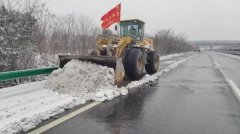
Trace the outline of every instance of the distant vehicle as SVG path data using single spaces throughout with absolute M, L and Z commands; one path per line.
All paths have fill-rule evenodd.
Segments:
M 194 52 L 201 52 L 200 48 L 196 48 L 195 50 L 194 48 Z

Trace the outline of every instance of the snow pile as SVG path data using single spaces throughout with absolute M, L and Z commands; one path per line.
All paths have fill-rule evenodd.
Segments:
M 116 97 L 117 97 L 121 95 L 126 95 L 128 94 L 128 90 L 125 88 L 116 88 L 116 87 L 112 89 L 107 89 L 105 88 L 101 89 L 95 93 L 95 95 L 92 99 L 92 100 L 102 102 L 106 100 L 112 100 Z
M 53 90 L 63 94 L 71 94 L 72 96 L 79 97 L 86 100 L 86 101 L 91 100 L 100 101 L 111 100 L 121 94 L 124 95 L 126 94 L 124 89 L 115 87 L 114 84 L 114 72 L 113 68 L 109 68 L 107 67 L 94 64 L 87 62 L 76 60 L 72 60 L 65 65 L 64 68 L 54 71 L 49 77 L 45 86 L 45 88 Z

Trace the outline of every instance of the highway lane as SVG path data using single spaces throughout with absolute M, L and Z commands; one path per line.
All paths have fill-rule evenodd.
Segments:
M 213 57 L 214 61 L 216 61 L 219 65 L 221 69 L 222 69 L 229 79 L 233 80 L 237 85 L 240 89 L 240 59 L 230 57 L 220 53 L 214 52 L 213 52 L 209 54 Z
M 163 75 L 156 81 L 141 88 L 132 90 L 127 96 L 117 98 L 112 101 L 105 102 L 96 106 L 53 128 L 45 132 L 45 134 L 92 134 L 96 133 L 101 134 L 133 134 L 138 133 L 145 134 L 156 134 L 160 133 L 165 134 L 240 134 L 240 104 L 225 81 L 225 80 L 214 64 L 215 59 L 221 67 L 226 62 L 236 66 L 234 66 L 235 70 L 240 67 L 236 60 L 231 60 L 225 57 L 225 60 L 216 53 L 207 53 L 203 52 L 196 57 L 191 59 L 171 72 Z M 235 81 L 239 77 L 233 75 Z M 223 69 L 227 74 L 230 73 Z M 222 67 L 226 69 L 230 67 Z

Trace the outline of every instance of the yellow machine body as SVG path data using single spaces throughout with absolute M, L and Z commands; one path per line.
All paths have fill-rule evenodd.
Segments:
M 85 61 L 89 61 L 98 64 L 103 65 L 114 68 L 115 70 L 115 83 L 116 85 L 120 85 L 124 78 L 126 73 L 125 72 L 125 67 L 123 62 L 126 60 L 126 55 L 131 49 L 136 48 L 142 51 L 143 55 L 149 52 L 154 51 L 153 44 L 153 40 L 144 38 L 144 22 L 136 19 L 132 20 L 121 21 L 119 24 L 119 31 L 120 29 L 119 35 L 99 35 L 99 36 L 96 42 L 96 54 L 98 55 L 84 56 L 60 56 L 60 66 L 64 66 L 69 60 L 73 59 L 77 59 Z M 147 59 L 143 59 L 141 60 L 143 61 L 139 60 L 139 63 L 144 64 Z M 142 65 L 139 67 L 143 66 L 145 65 Z

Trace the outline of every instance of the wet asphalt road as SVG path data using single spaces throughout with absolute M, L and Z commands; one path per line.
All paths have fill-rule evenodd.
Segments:
M 234 58 L 228 57 L 220 53 L 210 53 L 211 55 L 214 59 L 219 65 L 221 69 L 222 69 L 229 79 L 233 80 L 238 86 L 240 89 L 240 59 L 236 59 Z
M 212 61 L 215 60 L 224 68 L 223 71 L 230 69 L 233 71 L 237 71 L 240 66 L 239 61 L 211 52 L 206 53 L 204 52 L 184 63 L 174 70 L 161 76 L 158 80 L 139 89 L 135 89 L 130 92 L 128 96 L 121 97 L 117 98 L 112 101 L 105 102 L 49 130 L 44 133 L 47 134 L 240 134 L 240 104 L 230 89 L 225 83 L 224 79 L 217 68 L 216 69 Z M 240 75 L 234 76 L 233 80 L 240 80 Z M 226 71 L 227 75 L 231 76 L 231 71 Z M 226 63 L 231 64 L 231 66 L 221 65 Z

